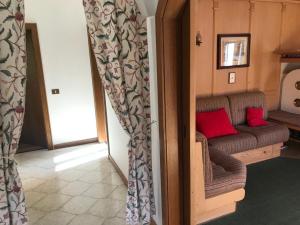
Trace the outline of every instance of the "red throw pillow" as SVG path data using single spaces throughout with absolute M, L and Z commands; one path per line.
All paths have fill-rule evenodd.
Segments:
M 253 127 L 264 126 L 268 125 L 268 121 L 267 123 L 263 118 L 264 111 L 263 108 L 260 108 L 250 107 L 248 108 L 247 109 L 247 120 L 248 126 Z
M 218 110 L 209 112 L 197 112 L 196 117 L 196 125 L 197 131 L 198 131 L 204 134 L 208 139 L 216 137 L 231 135 L 239 133 L 238 132 L 232 125 L 230 122 L 229 118 L 224 108 Z

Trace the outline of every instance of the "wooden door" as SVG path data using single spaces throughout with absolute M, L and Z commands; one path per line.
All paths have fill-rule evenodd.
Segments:
M 26 93 L 25 112 L 24 123 L 21 136 L 20 143 L 19 153 L 29 151 L 41 149 L 53 149 L 48 109 L 43 73 L 41 57 L 38 37 L 37 28 L 36 24 L 26 24 L 26 36 L 27 58 L 27 80 Z
M 100 76 L 98 72 L 95 56 L 94 56 L 90 40 L 88 38 L 89 42 L 90 59 L 91 65 L 92 79 L 93 85 L 94 97 L 95 107 L 96 121 L 98 140 L 100 143 L 103 142 L 108 142 L 107 128 L 106 111 L 105 95 Z

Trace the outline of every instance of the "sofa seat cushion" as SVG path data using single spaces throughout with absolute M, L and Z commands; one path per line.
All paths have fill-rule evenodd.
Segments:
M 212 166 L 213 174 L 213 179 L 211 183 L 206 183 L 205 188 L 206 198 L 208 198 L 223 194 L 239 189 L 244 188 L 246 183 L 246 166 L 240 161 L 227 154 L 214 149 L 215 150 L 209 149 Z
M 256 137 L 246 132 L 240 132 L 239 134 L 215 138 L 213 138 L 208 140 L 209 146 L 217 150 L 224 152 L 228 154 L 233 154 L 256 148 L 257 146 L 257 142 Z
M 287 127 L 273 122 L 268 121 L 268 125 L 259 127 L 250 127 L 246 125 L 243 125 L 237 126 L 237 129 L 242 132 L 247 132 L 255 136 L 257 140 L 257 147 L 264 147 L 270 145 L 276 144 L 288 141 L 289 139 L 289 131 Z

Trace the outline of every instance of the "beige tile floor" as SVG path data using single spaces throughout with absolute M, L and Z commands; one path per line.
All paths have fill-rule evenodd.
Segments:
M 25 192 L 29 216 L 30 225 L 125 225 L 126 187 L 107 158 L 107 146 L 102 144 L 91 144 L 87 145 L 51 151 L 42 150 L 33 152 L 19 154 L 16 156 L 19 166 L 19 172 L 22 179 Z
M 19 154 L 16 156 L 19 166 L 19 170 L 25 191 L 29 215 L 30 225 L 125 225 L 126 187 L 107 158 L 107 146 L 99 144 L 92 144 L 88 145 L 62 149 L 53 151 L 38 151 Z M 300 143 L 290 143 L 289 149 L 283 152 L 283 157 L 300 158 Z

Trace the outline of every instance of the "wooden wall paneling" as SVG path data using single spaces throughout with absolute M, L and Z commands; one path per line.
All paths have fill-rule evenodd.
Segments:
M 249 33 L 252 29 L 256 32 L 264 32 L 264 28 L 255 28 L 256 18 L 253 25 L 250 17 L 251 3 L 266 2 L 271 4 L 282 2 L 277 0 L 237 0 L 191 0 L 189 8 L 190 20 L 185 21 L 184 25 L 189 27 L 184 32 L 190 28 L 190 37 L 189 42 L 190 46 L 186 56 L 182 51 L 181 32 L 178 25 L 182 22 L 180 12 L 184 8 L 185 0 L 160 0 L 156 16 L 157 30 L 158 70 L 159 104 L 159 112 L 161 148 L 162 187 L 163 209 L 163 225 L 169 225 L 190 224 L 191 221 L 182 221 L 182 213 L 186 205 L 182 205 L 182 187 L 181 158 L 183 150 L 187 150 L 186 156 L 190 159 L 193 155 L 195 148 L 195 99 L 196 95 L 220 94 L 247 90 L 249 81 L 249 89 L 259 88 L 266 89 L 267 98 L 274 102 L 277 100 L 275 89 L 276 81 L 272 81 L 271 89 L 267 84 L 273 69 L 258 68 L 245 68 L 221 70 L 216 70 L 216 37 L 218 33 Z M 229 85 L 227 81 L 228 75 L 232 71 L 237 72 L 236 84 Z M 179 79 L 185 81 L 184 98 L 187 102 L 182 106 Z M 201 47 L 195 48 L 195 36 L 198 30 L 201 34 L 203 42 Z M 190 66 L 181 75 L 184 57 L 190 58 Z M 269 67 L 268 62 L 275 63 L 274 58 L 268 55 L 264 66 Z M 186 135 L 187 145 L 180 146 L 181 137 Z M 262 78 L 256 79 L 260 74 L 252 74 L 260 69 L 265 74 Z M 276 42 L 267 43 L 266 49 L 270 51 L 271 46 L 275 46 Z M 273 29 L 278 23 L 277 17 L 269 29 Z M 274 11 L 277 16 L 278 10 L 271 7 L 270 13 Z M 184 128 L 179 120 L 184 119 Z M 183 118 L 181 111 L 185 108 Z M 193 165 L 189 165 L 189 169 L 193 169 Z M 206 72 L 208 77 L 203 76 Z M 274 76 L 279 76 L 279 73 Z
M 291 50 L 300 49 L 299 29 L 300 27 L 300 4 L 295 4 L 289 3 L 287 4 L 283 4 L 284 9 L 283 12 L 282 30 L 281 45 L 281 50 Z
M 186 172 L 186 173 L 189 178 L 188 182 L 189 186 L 189 195 L 186 195 L 188 204 L 185 208 L 188 208 L 187 212 L 189 212 L 189 219 L 184 223 L 193 225 L 198 223 L 198 215 L 205 211 L 205 194 L 202 153 L 201 155 L 202 147 L 201 143 L 196 143 L 196 123 L 195 119 L 196 105 L 196 96 L 204 96 L 213 94 L 213 72 L 214 42 L 214 0 L 194 0 L 190 2 L 189 8 L 190 14 L 190 39 L 189 43 L 190 53 L 190 76 L 186 86 L 190 87 L 185 91 L 189 94 L 184 101 L 189 103 L 186 112 L 187 126 L 187 158 L 189 167 Z M 195 39 L 198 32 L 200 32 L 202 39 L 202 43 L 200 46 L 196 45 Z M 199 171 L 199 176 L 191 176 L 192 171 Z
M 217 56 L 216 58 L 217 50 L 217 43 L 216 38 L 217 34 L 236 33 L 249 33 L 249 23 L 250 13 L 249 11 L 250 5 L 248 1 L 224 0 L 215 1 L 215 39 L 214 43 L 215 47 L 214 55 L 214 90 L 213 92 L 215 95 L 246 90 L 247 84 L 247 68 L 238 68 L 218 70 L 216 69 L 217 61 Z M 236 72 L 236 84 L 228 84 L 228 72 Z M 234 8 L 234 13 L 232 13 L 233 11 Z
M 279 102 L 280 72 L 280 56 L 276 52 L 280 47 L 281 24 L 282 10 L 282 4 L 270 2 L 255 2 L 251 8 L 251 32 L 252 36 L 251 59 L 251 65 L 248 72 L 248 90 L 252 90 L 256 89 L 266 92 L 268 102 L 270 108 L 276 108 Z
M 193 77 L 197 84 L 196 91 L 197 95 L 202 96 L 207 96 L 212 94 L 213 81 L 213 77 L 211 76 L 213 72 L 213 62 L 212 60 L 214 56 L 213 51 L 214 39 L 213 31 L 214 33 L 213 24 L 213 0 L 200 0 L 198 1 L 191 1 L 192 9 L 194 10 L 191 16 L 191 25 L 195 27 L 192 28 L 192 35 L 191 46 L 194 50 L 194 54 L 195 60 L 191 65 L 191 73 L 194 73 Z M 198 32 L 201 34 L 202 42 L 200 46 L 195 46 L 195 39 Z
M 249 1 L 223 0 L 216 0 L 214 8 L 215 8 L 215 28 L 214 41 L 215 49 L 214 54 L 218 53 L 217 52 L 217 44 L 216 38 L 217 34 L 227 34 L 234 33 L 232 34 L 241 33 L 249 33 L 249 28 L 250 10 L 249 12 L 250 5 Z M 215 54 L 214 61 L 214 88 L 213 93 L 218 95 L 219 94 L 229 93 L 232 92 L 245 91 L 247 87 L 247 68 L 238 68 L 217 70 L 217 58 Z M 236 84 L 228 84 L 228 72 L 236 72 Z
M 159 0 L 156 16 L 157 48 L 158 67 L 158 82 L 160 137 L 161 147 L 161 165 L 162 189 L 163 225 L 182 225 L 182 220 L 183 208 L 182 199 L 181 180 L 182 176 L 181 159 L 182 149 L 179 141 L 180 135 L 179 130 L 183 131 L 178 123 L 181 117 L 180 106 L 180 86 L 179 81 L 182 74 L 182 66 L 181 37 L 182 33 L 180 27 L 181 13 L 184 7 L 186 0 Z
M 262 91 L 264 92 L 266 97 L 267 109 L 271 111 L 274 110 L 278 110 L 278 109 L 280 105 L 280 99 L 281 91 L 279 86 L 277 90 L 269 91 Z

